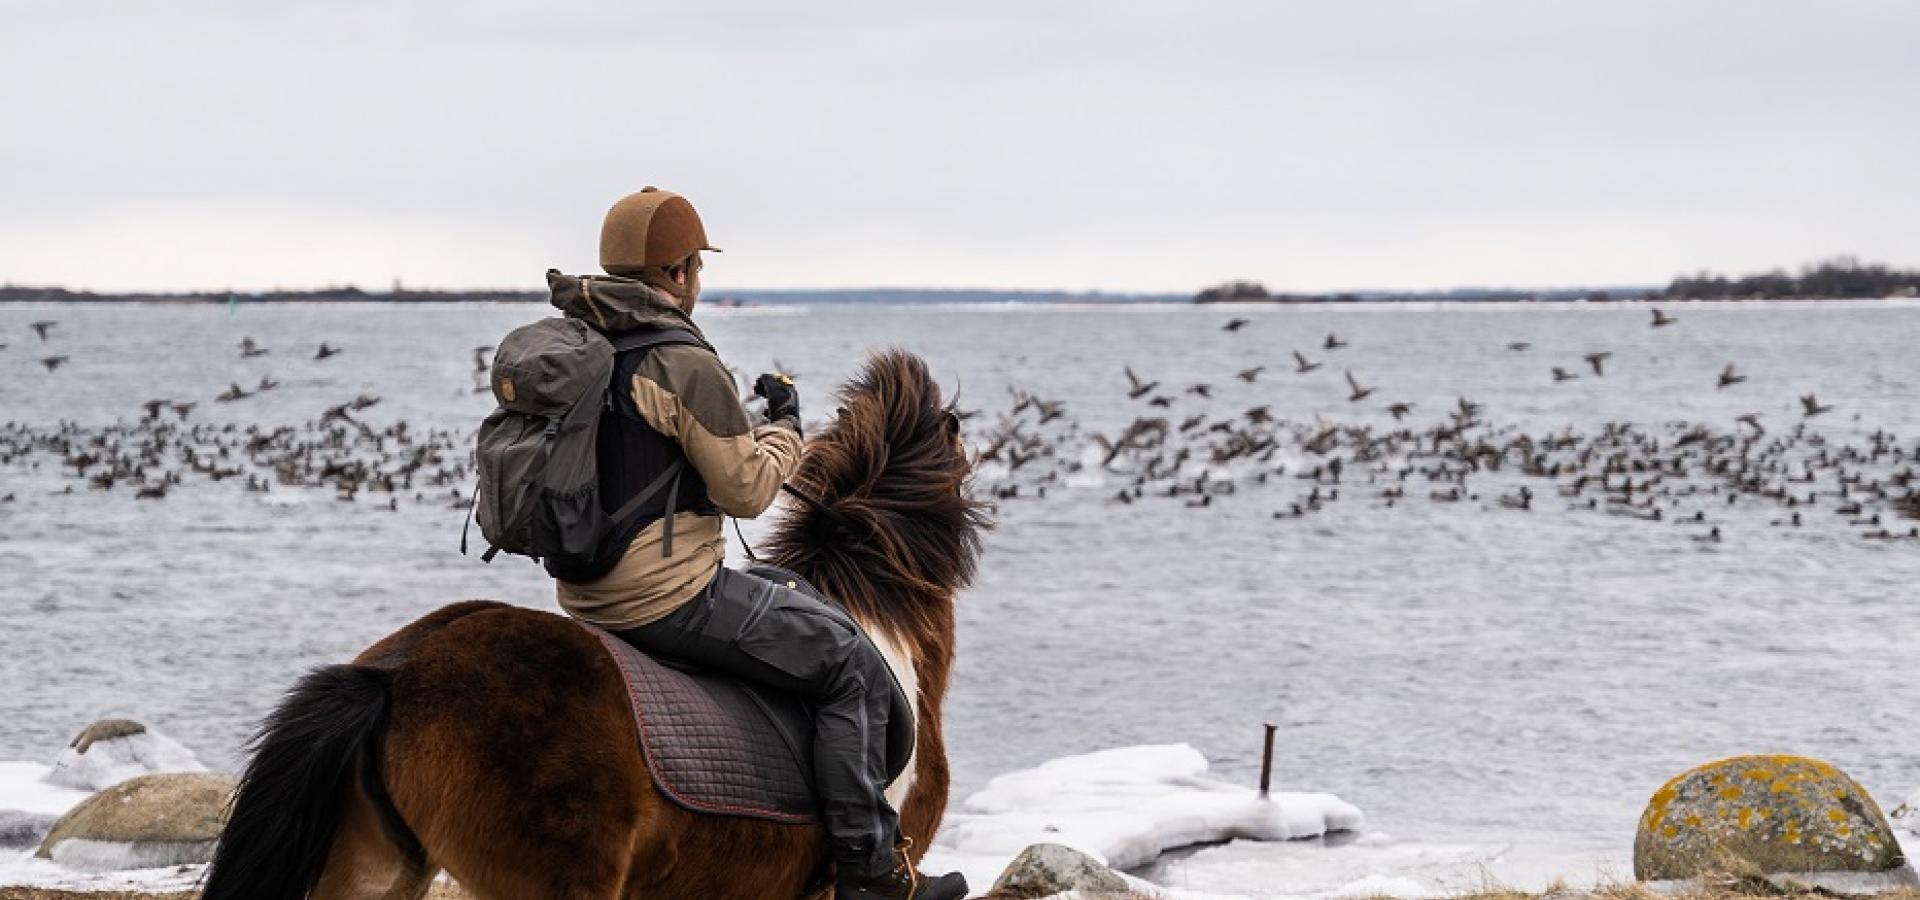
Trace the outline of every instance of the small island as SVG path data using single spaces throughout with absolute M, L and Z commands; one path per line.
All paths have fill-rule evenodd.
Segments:
M 1203 289 L 1191 298 L 1194 303 L 1317 303 L 1421 301 L 1475 302 L 1480 301 L 1530 302 L 1696 301 L 1873 299 L 1920 298 L 1920 270 L 1899 270 L 1883 264 L 1863 264 L 1855 257 L 1843 256 L 1803 267 L 1797 276 L 1780 268 L 1736 278 L 1704 271 L 1694 275 L 1677 277 L 1664 287 L 1553 288 L 1533 290 L 1505 288 L 1462 288 L 1439 291 L 1354 291 L 1334 293 L 1272 293 L 1259 281 L 1233 280 Z

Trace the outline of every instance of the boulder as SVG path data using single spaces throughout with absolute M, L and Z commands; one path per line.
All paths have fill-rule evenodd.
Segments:
M 1634 849 L 1635 876 L 1646 881 L 1687 879 L 1709 876 L 1762 876 L 1792 873 L 1898 873 L 1911 877 L 1885 816 L 1861 786 L 1829 763 L 1797 756 L 1743 756 L 1704 765 L 1675 777 L 1654 794 L 1640 821 Z
M 57 820 L 36 853 L 65 865 L 95 869 L 147 867 L 207 861 L 224 823 L 226 811 L 237 781 L 229 776 L 205 773 L 162 773 L 139 776 L 96 793 Z
M 1068 891 L 1097 892 L 1124 892 L 1131 888 L 1126 880 L 1092 857 L 1063 845 L 1042 843 L 1028 846 L 1006 868 L 992 886 L 991 897 L 1044 897 Z
M 161 772 L 202 772 L 206 769 L 186 748 L 140 723 L 124 719 L 108 719 L 95 722 L 83 729 L 58 756 L 43 780 L 50 784 L 80 790 L 97 791 L 142 774 Z

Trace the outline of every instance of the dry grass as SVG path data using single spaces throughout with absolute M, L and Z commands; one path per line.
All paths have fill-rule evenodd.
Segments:
M 1749 882 L 1731 882 L 1725 885 L 1681 894 L 1659 894 L 1639 884 L 1624 884 L 1599 887 L 1593 890 L 1553 889 L 1542 894 L 1513 890 L 1491 890 L 1462 895 L 1453 900 L 1759 900 L 1831 900 L 1838 895 L 1827 893 L 1787 893 Z M 198 895 L 188 892 L 156 893 L 119 892 L 79 892 L 10 887 L 0 887 L 0 900 L 194 900 Z M 436 884 L 426 900 L 472 900 L 458 885 Z M 1876 900 L 1920 900 L 1920 889 L 1903 889 L 1876 894 Z M 1157 900 L 1151 894 L 1107 895 L 1102 900 Z M 983 900 L 1015 900 L 1012 896 L 990 894 Z
M 114 891 L 104 892 L 82 892 L 13 887 L 0 887 L 0 900 L 196 900 L 199 894 L 188 892 L 147 893 Z M 471 896 L 460 889 L 457 885 L 445 884 L 435 884 L 428 894 L 426 900 L 472 900 Z

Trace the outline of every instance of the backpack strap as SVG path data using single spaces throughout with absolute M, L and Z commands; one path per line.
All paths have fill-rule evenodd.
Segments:
M 632 330 L 607 337 L 616 354 L 667 344 L 690 344 L 712 349 L 709 345 L 688 329 L 673 327 L 666 328 L 648 328 Z
M 611 517 L 614 521 L 622 523 L 639 510 L 646 501 L 671 485 L 676 493 L 680 474 L 687 464 L 687 460 L 682 456 L 664 469 L 661 473 L 618 509 Z M 667 516 L 668 541 L 670 542 L 671 516 L 673 510 L 669 509 Z

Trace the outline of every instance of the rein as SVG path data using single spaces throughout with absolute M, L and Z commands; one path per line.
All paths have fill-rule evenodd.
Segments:
M 815 498 L 800 490 L 789 483 L 782 483 L 782 490 L 800 500 L 814 511 L 831 520 L 843 530 L 852 531 L 852 521 Z M 749 560 L 757 563 L 759 559 L 742 532 L 738 518 L 733 518 L 736 535 Z
M 852 521 L 837 511 L 827 506 L 817 499 L 795 487 L 790 483 L 783 483 L 781 487 L 783 491 L 797 498 L 816 512 L 833 521 L 844 529 L 851 530 Z

